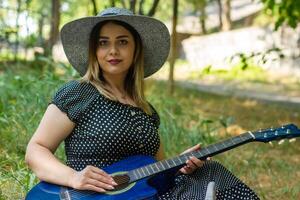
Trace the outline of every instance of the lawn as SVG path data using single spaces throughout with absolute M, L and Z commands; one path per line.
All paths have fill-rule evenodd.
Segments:
M 256 130 L 260 128 L 276 127 L 288 123 L 294 123 L 300 125 L 300 108 L 271 103 L 264 103 L 253 100 L 219 96 L 199 92 L 194 90 L 177 87 L 174 96 L 169 96 L 166 92 L 166 82 L 149 79 L 147 83 L 147 97 L 159 112 L 161 118 L 160 133 L 165 146 L 166 153 L 168 157 L 176 155 L 188 147 L 200 143 L 204 146 L 225 138 L 250 130 Z M 0 132 L 1 136 L 0 143 L 0 199 L 19 199 L 25 196 L 26 192 L 38 181 L 24 163 L 24 155 L 27 143 L 36 128 L 49 101 L 57 88 L 65 82 L 76 77 L 71 69 L 67 66 L 62 65 L 54 71 L 50 65 L 40 69 L 40 63 L 21 63 L 17 65 L 7 64 L 0 67 Z M 294 143 L 286 142 L 280 145 L 276 144 L 250 143 L 212 158 L 221 162 L 257 192 L 261 199 L 279 199 L 283 200 L 300 199 L 300 160 L 298 155 L 300 151 L 300 144 L 298 140 Z M 60 159 L 64 160 L 63 148 L 60 147 L 56 154 Z

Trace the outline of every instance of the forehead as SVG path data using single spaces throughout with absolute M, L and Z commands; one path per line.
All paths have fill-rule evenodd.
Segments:
M 112 37 L 122 35 L 130 37 L 133 37 L 131 33 L 124 27 L 120 25 L 116 24 L 112 22 L 109 22 L 107 23 L 101 27 L 100 32 L 99 30 L 99 35 L 101 36 Z

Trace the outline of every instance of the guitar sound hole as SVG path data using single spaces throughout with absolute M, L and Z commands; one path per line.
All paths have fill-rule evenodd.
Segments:
M 128 175 L 124 174 L 125 175 L 114 175 L 113 177 L 114 181 L 119 185 L 113 187 L 115 187 L 114 191 L 115 190 L 121 190 L 125 188 L 129 185 L 129 180 L 130 180 Z

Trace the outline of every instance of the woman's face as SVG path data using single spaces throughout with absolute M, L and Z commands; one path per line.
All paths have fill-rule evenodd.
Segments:
M 125 77 L 132 63 L 134 55 L 135 46 L 135 42 L 133 37 L 131 33 L 126 29 L 122 26 L 110 22 L 102 26 L 99 34 L 98 47 L 96 51 L 96 56 L 99 64 L 103 72 L 103 76 L 123 76 Z

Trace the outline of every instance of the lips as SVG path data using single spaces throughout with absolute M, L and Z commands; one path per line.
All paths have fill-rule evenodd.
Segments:
M 122 60 L 118 59 L 112 59 L 108 60 L 109 63 L 113 65 L 115 65 L 119 64 Z

